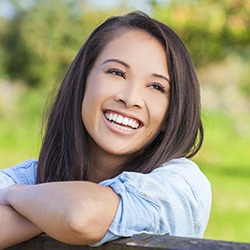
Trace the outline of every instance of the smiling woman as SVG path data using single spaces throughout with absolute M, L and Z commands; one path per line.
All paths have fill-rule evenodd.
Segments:
M 0 171 L 0 223 L 7 226 L 0 236 L 0 249 L 29 239 L 43 232 L 60 241 L 72 244 L 89 244 L 98 245 L 114 239 L 143 233 L 163 235 L 165 234 L 192 237 L 202 237 L 208 221 L 211 203 L 211 195 L 210 184 L 194 162 L 188 159 L 198 152 L 203 140 L 203 130 L 200 115 L 200 105 L 199 86 L 191 59 L 184 45 L 177 35 L 167 26 L 140 12 L 135 12 L 122 16 L 112 17 L 95 29 L 78 53 L 68 70 L 58 92 L 48 120 L 42 147 L 38 161 L 30 160 Z
M 134 30 L 127 30 L 108 44 L 96 60 L 90 73 L 87 78 L 86 83 L 85 95 L 82 106 L 82 119 L 89 136 L 88 140 L 95 143 L 90 143 L 90 154 L 93 154 L 93 161 L 102 159 L 98 165 L 99 170 L 101 168 L 101 164 L 113 171 L 118 170 L 120 163 L 127 162 L 132 155 L 136 155 L 147 147 L 163 129 L 165 122 L 165 115 L 168 107 L 169 97 L 168 92 L 170 85 L 164 78 L 169 78 L 166 55 L 163 47 L 160 42 L 145 32 Z M 96 172 L 94 174 L 95 180 L 98 181 Z M 100 152 L 97 159 L 95 153 Z M 159 75 L 164 75 L 168 77 L 159 77 Z M 102 176 L 99 181 L 103 180 L 104 176 Z M 94 167 L 98 164 L 93 162 Z M 127 123 L 125 126 L 121 123 Z M 129 127 L 128 120 L 131 124 Z

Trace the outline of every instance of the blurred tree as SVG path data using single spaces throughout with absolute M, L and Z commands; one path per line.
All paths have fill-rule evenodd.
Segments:
M 250 59 L 250 1 L 246 0 L 194 0 L 190 1 L 180 0 L 172 0 L 160 5 L 155 3 L 155 1 L 150 1 L 154 16 L 161 21 L 167 24 L 175 30 L 183 40 L 187 46 L 192 56 L 194 63 L 197 68 L 203 68 L 215 63 L 231 58 L 240 58 L 241 62 L 245 69 L 242 73 L 240 79 L 236 82 L 238 90 L 243 94 L 242 97 L 250 98 L 250 79 L 249 75 Z
M 3 77 L 4 76 L 6 71 L 5 68 L 6 52 L 6 51 L 2 45 L 3 43 L 4 32 L 6 31 L 6 27 L 7 21 L 3 19 L 0 18 L 0 77 Z
M 152 6 L 154 15 L 161 21 L 172 27 L 186 43 L 197 67 L 200 67 L 223 59 L 230 54 L 236 54 L 249 60 L 250 44 L 250 2 L 247 0 L 204 0 L 200 1 L 196 0 L 191 1 L 179 0 L 171 0 L 164 5 L 155 4 L 155 1 L 151 1 L 153 2 Z
M 5 36 L 4 45 L 8 54 L 6 62 L 6 70 L 8 75 L 15 79 L 22 79 L 32 86 L 37 86 L 43 84 L 53 84 L 58 78 L 58 74 L 63 73 L 75 55 L 81 45 L 92 28 L 102 17 L 98 12 L 91 11 L 84 5 L 84 1 L 56 0 L 52 1 L 48 0 L 37 0 L 28 6 L 24 6 L 18 1 L 12 1 L 17 13 L 14 19 L 10 20 L 8 30 Z
M 22 79 L 31 86 L 44 86 L 48 84 L 52 84 L 58 80 L 58 75 L 63 73 L 75 55 L 81 45 L 93 28 L 107 17 L 116 13 L 118 9 L 112 10 L 91 8 L 88 4 L 90 2 L 86 0 L 25 0 L 21 1 L 15 0 L 10 0 L 15 8 L 16 14 L 14 18 L 9 20 L 4 34 L 0 39 L 1 46 L 0 51 L 0 56 L 5 59 L 0 59 L 0 66 L 11 79 Z M 162 1 L 152 0 L 144 0 L 151 8 L 151 14 L 174 29 L 185 42 L 194 60 L 196 67 L 203 67 L 211 63 L 222 60 L 230 54 L 236 54 L 246 59 L 250 62 L 250 22 L 249 18 L 250 4 L 249 0 L 204 0 L 200 1 L 196 0 L 189 1 L 181 0 Z M 121 9 L 130 9 L 128 1 L 120 1 Z

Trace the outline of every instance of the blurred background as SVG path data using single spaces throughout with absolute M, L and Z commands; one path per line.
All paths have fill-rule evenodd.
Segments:
M 59 84 L 68 66 L 86 38 L 95 27 L 111 15 L 122 14 L 134 10 L 141 10 L 172 27 L 185 43 L 190 52 L 195 64 L 201 85 L 205 140 L 203 148 L 194 159 L 211 182 L 213 191 L 213 203 L 210 221 L 204 238 L 232 241 L 250 242 L 250 87 L 250 0 L 140 0 L 136 1 L 114 0 L 0 0 L 0 168 L 5 168 L 30 158 L 37 158 L 41 142 L 41 124 L 45 106 L 49 96 L 55 84 Z

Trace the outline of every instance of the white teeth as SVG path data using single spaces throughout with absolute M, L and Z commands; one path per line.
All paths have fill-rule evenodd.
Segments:
M 133 122 L 133 120 L 131 119 L 129 119 L 128 126 L 131 126 Z
M 114 126 L 120 129 L 126 131 L 130 131 L 134 129 L 132 128 L 121 126 L 113 122 L 112 121 L 113 126 Z
M 121 122 L 122 124 L 123 118 L 120 114 L 117 118 L 116 122 L 120 124 Z
M 128 126 L 128 122 L 130 120 L 126 117 L 125 117 L 122 122 L 122 124 L 126 126 L 127 124 Z
M 131 124 L 132 128 L 134 128 L 138 127 L 138 123 L 135 121 L 133 121 L 132 126 Z
M 124 117 L 121 115 L 114 114 L 112 113 L 107 112 L 106 111 L 105 116 L 109 121 L 113 121 L 112 124 L 116 127 L 120 129 L 126 130 L 127 131 L 138 128 L 139 126 L 139 122 L 133 119 L 126 117 Z M 125 126 L 120 126 L 119 124 L 123 125 Z M 123 127 L 126 126 L 128 127 Z

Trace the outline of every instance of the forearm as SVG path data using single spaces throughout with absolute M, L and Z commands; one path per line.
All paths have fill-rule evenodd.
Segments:
M 35 185 L 19 186 L 13 186 L 8 195 L 8 202 L 13 208 L 40 228 L 46 233 L 52 237 L 63 242 L 73 244 L 89 244 L 100 240 L 105 234 L 114 217 L 119 202 L 119 198 L 109 187 L 102 187 L 96 184 L 88 182 L 81 182 L 58 182 Z
M 0 223 L 1 227 L 0 232 L 0 249 L 3 249 L 10 246 L 14 245 L 32 238 L 41 233 L 43 232 L 27 219 L 14 210 L 12 207 L 8 206 L 0 205 Z

